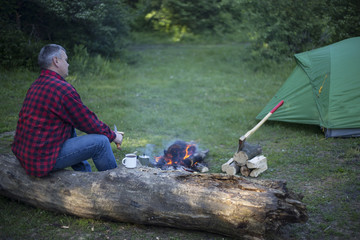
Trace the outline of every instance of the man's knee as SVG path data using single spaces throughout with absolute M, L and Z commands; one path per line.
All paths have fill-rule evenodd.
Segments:
M 95 134 L 96 142 L 100 142 L 105 145 L 108 144 L 110 144 L 110 142 L 108 138 L 104 135 L 99 134 Z

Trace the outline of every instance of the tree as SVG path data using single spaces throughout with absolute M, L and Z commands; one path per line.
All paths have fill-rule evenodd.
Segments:
M 360 35 L 360 19 L 359 15 L 360 7 L 360 2 L 356 0 L 345 1 L 337 0 L 312 0 L 298 1 L 294 0 L 284 1 L 278 1 L 274 0 L 266 1 L 244 0 L 242 4 L 243 8 L 244 19 L 248 19 L 246 23 L 251 30 L 252 36 L 251 36 L 254 56 L 259 57 L 278 60 L 287 57 L 291 57 L 296 53 L 308 50 L 348 38 Z
M 154 8 L 150 9 L 146 16 L 147 19 L 152 22 L 155 29 L 162 31 L 169 32 L 175 35 L 180 35 L 185 32 L 199 35 L 204 34 L 215 34 L 220 35 L 232 32 L 238 28 L 242 18 L 240 6 L 241 6 L 239 1 L 218 0 L 202 0 L 198 1 L 186 0 L 163 0 Z
M 244 9 L 246 9 L 247 23 L 252 30 L 253 46 L 256 52 L 263 57 L 277 59 L 286 56 L 290 56 L 294 53 L 302 51 L 306 49 L 311 49 L 324 43 L 320 42 L 323 27 L 326 25 L 326 17 L 324 17 L 324 1 L 298 1 L 294 0 L 286 1 L 260 1 L 246 0 L 244 3 Z
M 200 1 L 184 0 L 181 1 L 177 0 L 167 0 L 163 2 L 165 8 L 169 9 L 172 14 L 172 20 L 175 24 L 186 25 L 192 32 L 196 33 L 213 32 L 221 34 L 233 31 L 236 26 L 238 26 L 241 21 L 241 11 L 239 1 L 215 0 L 204 0 Z
M 12 62 L 16 59 L 24 59 L 26 54 L 23 49 L 35 49 L 33 55 L 38 53 L 40 45 L 51 42 L 59 43 L 70 50 L 76 45 L 84 45 L 92 55 L 94 53 L 110 57 L 118 55 L 120 51 L 124 46 L 126 42 L 126 38 L 129 32 L 129 24 L 131 19 L 126 6 L 123 1 L 111 0 L 100 0 L 79 1 L 65 0 L 61 1 L 51 0 L 33 0 L 27 1 L 15 0 L 11 0 L 0 4 L 1 22 L 1 29 L 0 46 L 6 48 L 5 50 L 0 50 L 1 56 L 0 62 L 5 65 L 17 65 L 21 62 Z M 9 42 L 14 43 L 11 47 L 6 47 Z
M 347 38 L 360 36 L 360 1 L 356 0 L 349 0 L 345 1 L 339 0 L 328 0 L 326 5 L 330 16 L 329 25 L 331 29 L 331 38 L 332 42 L 336 42 Z
M 0 65 L 4 67 L 21 66 L 25 66 L 29 67 L 33 66 L 33 62 L 36 62 L 36 50 L 33 50 L 37 43 L 35 25 L 23 21 L 24 15 L 22 10 L 26 8 L 30 12 L 35 11 L 34 14 L 36 14 L 35 9 L 30 9 L 26 7 L 26 1 L 10 0 L 8 1 L 2 1 L 0 4 Z

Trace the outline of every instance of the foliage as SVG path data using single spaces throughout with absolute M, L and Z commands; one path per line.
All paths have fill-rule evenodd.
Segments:
M 271 0 L 267 1 L 249 0 L 201 0 L 197 1 L 187 0 L 101 0 L 78 1 L 66 0 L 61 1 L 53 0 L 9 0 L 0 2 L 0 65 L 7 67 L 13 67 L 20 66 L 33 67 L 39 49 L 46 43 L 59 43 L 71 51 L 75 45 L 84 46 L 90 55 L 98 55 L 105 58 L 112 58 L 123 56 L 124 50 L 129 42 L 129 36 L 131 32 L 164 32 L 171 36 L 173 41 L 215 40 L 215 36 L 219 42 L 224 39 L 235 42 L 247 41 L 252 43 L 250 58 L 255 59 L 269 59 L 278 61 L 291 56 L 295 53 L 332 43 L 343 39 L 360 35 L 360 2 L 356 0 L 310 0 L 298 1 L 294 0 L 284 1 Z
M 110 67 L 110 61 L 99 54 L 92 56 L 88 53 L 87 48 L 83 45 L 75 45 L 73 50 L 73 54 L 69 61 L 71 74 L 75 76 L 80 75 L 84 76 L 91 75 L 95 75 L 99 77 L 110 74 L 114 71 Z
M 33 26 L 24 24 L 21 23 L 20 18 L 22 17 L 20 12 L 16 11 L 18 5 L 16 1 L 12 0 L 13 1 L 4 1 L 0 3 L 0 65 L 4 67 L 25 66 L 33 69 L 37 60 L 37 45 L 33 31 Z M 22 31 L 23 26 L 30 29 L 29 35 Z
M 146 15 L 154 10 L 156 11 L 160 9 L 161 5 L 161 0 L 124 0 L 129 9 L 132 16 L 131 28 L 132 32 L 153 32 L 153 28 L 154 26 L 150 21 L 146 20 Z
M 145 16 L 145 19 L 152 22 L 155 30 L 162 31 L 167 33 L 171 33 L 173 35 L 173 39 L 176 43 L 176 41 L 180 41 L 188 31 L 186 26 L 184 25 L 185 26 L 178 25 L 173 23 L 171 19 L 172 14 L 169 10 L 165 8 L 162 8 L 158 11 L 153 10 Z
M 294 0 L 286 1 L 259 1 L 247 0 L 244 4 L 248 21 L 247 22 L 248 26 L 253 29 L 250 37 L 253 43 L 253 56 L 277 60 L 284 56 L 292 56 L 293 53 L 304 51 L 324 44 L 321 40 L 323 29 L 326 24 L 326 17 L 323 12 L 324 6 L 324 1 L 298 1 Z
M 91 54 L 100 54 L 106 57 L 110 57 L 119 56 L 120 51 L 126 45 L 126 38 L 129 32 L 129 23 L 131 19 L 123 2 L 115 0 L 104 0 L 78 1 L 66 0 L 62 1 L 48 0 L 33 0 L 29 1 L 12 0 L 0 3 L 1 23 L 0 34 L 1 32 L 0 42 L 2 51 L 0 61 L 3 66 L 15 66 L 22 63 L 26 57 L 28 52 L 26 49 L 32 49 L 29 58 L 34 59 L 43 44 L 51 42 L 60 44 L 68 49 L 72 49 L 76 45 L 84 45 Z
M 208 0 L 196 1 L 186 0 L 180 1 L 172 0 L 164 1 L 164 7 L 171 9 L 172 15 L 172 20 L 177 24 L 188 27 L 192 32 L 197 33 L 211 32 L 219 34 L 228 33 L 234 31 L 241 21 L 241 5 L 236 1 L 221 0 L 221 1 L 216 0 L 206 1 Z
M 340 41 L 347 38 L 360 36 L 360 14 L 359 16 L 360 8 L 360 1 L 356 0 L 349 0 L 345 1 L 339 0 L 327 0 L 327 10 L 330 16 L 329 24 L 331 27 L 331 38 L 332 42 Z
M 358 13 L 360 9 L 360 3 L 356 0 L 347 1 L 327 0 L 314 1 L 310 0 L 302 1 L 291 0 L 287 1 L 275 1 L 277 0 L 264 1 L 244 0 L 243 4 L 244 12 L 247 20 L 246 24 L 252 31 L 250 38 L 252 42 L 252 57 L 278 60 L 296 53 L 308 50 L 351 37 L 360 36 L 360 22 Z
M 42 46 L 37 42 L 32 42 L 22 31 L 15 29 L 16 30 L 1 28 L 0 31 L 0 64 L 2 67 L 11 68 L 15 67 L 22 66 L 26 67 L 30 69 L 37 69 L 37 56 L 38 52 Z
M 158 30 L 168 32 L 174 35 L 174 39 L 178 41 L 190 34 L 190 35 L 195 34 L 212 34 L 219 35 L 236 31 L 241 21 L 241 17 L 240 4 L 236 1 L 220 0 L 222 1 L 213 0 L 209 1 L 205 0 L 198 1 L 184 0 L 164 0 L 162 1 L 158 1 L 157 7 L 148 12 L 145 18 L 153 24 L 155 30 Z
M 80 74 L 85 74 L 88 68 L 89 57 L 90 57 L 86 47 L 83 45 L 75 45 L 73 50 L 73 54 L 69 59 L 69 65 L 71 72 L 74 72 Z
M 351 37 L 360 36 L 359 1 L 355 0 L 346 1 L 336 0 L 322 0 L 318 1 L 312 0 L 298 1 L 294 0 L 286 1 L 280 1 L 272 0 L 268 1 L 246 0 L 229 1 L 225 0 L 198 1 L 184 0 L 157 0 L 147 5 L 145 19 L 152 23 L 155 30 L 167 32 L 173 35 L 175 40 L 180 41 L 188 38 L 192 39 L 208 35 L 225 37 L 239 42 L 245 39 L 238 34 L 249 32 L 246 40 L 252 42 L 250 58 L 257 60 L 261 58 L 278 61 L 288 57 L 292 57 L 294 53 L 305 51 Z M 230 38 L 226 35 L 235 35 Z

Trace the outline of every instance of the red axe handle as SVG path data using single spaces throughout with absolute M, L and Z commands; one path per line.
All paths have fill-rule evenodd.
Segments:
M 245 135 L 241 136 L 239 140 L 239 144 L 238 151 L 240 151 L 242 149 L 244 141 L 246 140 L 246 138 L 253 134 L 258 128 L 260 128 L 267 119 L 281 106 L 283 105 L 284 101 L 282 100 L 264 117 L 254 128 L 253 128 L 246 133 Z

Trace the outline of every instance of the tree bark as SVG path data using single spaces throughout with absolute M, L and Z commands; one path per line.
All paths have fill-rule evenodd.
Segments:
M 64 170 L 53 173 L 49 177 L 39 178 L 28 176 L 13 155 L 2 155 L 0 157 L 0 194 L 45 209 L 74 215 L 87 218 L 107 219 L 115 221 L 206 231 L 242 239 L 263 239 L 267 232 L 277 230 L 283 225 L 290 223 L 306 222 L 307 218 L 306 208 L 299 198 L 288 191 L 284 181 L 246 179 L 242 177 L 219 174 L 190 173 L 185 171 L 166 171 L 155 168 L 145 167 L 130 169 L 121 166 L 110 171 L 86 173 Z

